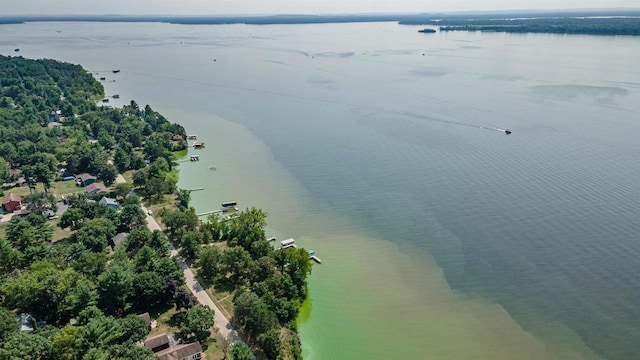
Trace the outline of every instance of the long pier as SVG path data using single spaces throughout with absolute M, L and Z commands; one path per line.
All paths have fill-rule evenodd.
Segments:
M 214 210 L 210 211 L 197 214 L 195 215 L 199 216 L 203 216 L 212 214 L 217 213 L 221 213 L 224 211 L 220 209 L 218 210 Z

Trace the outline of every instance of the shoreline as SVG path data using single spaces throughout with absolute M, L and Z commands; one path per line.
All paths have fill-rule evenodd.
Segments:
M 198 209 L 211 202 L 210 197 L 215 198 L 214 203 L 232 198 L 240 201 L 241 207 L 259 206 L 269 213 L 268 235 L 281 236 L 277 229 L 287 228 L 291 230 L 283 237 L 293 237 L 307 248 L 320 249 L 326 262 L 309 276 L 309 297 L 303 306 L 297 320 L 304 359 L 314 359 L 351 354 L 350 346 L 355 343 L 358 356 L 365 355 L 375 359 L 394 355 L 380 348 L 373 354 L 362 347 L 371 340 L 365 337 L 379 337 L 376 342 L 382 344 L 392 341 L 405 344 L 414 357 L 424 355 L 424 346 L 412 333 L 402 339 L 399 334 L 368 332 L 360 323 L 373 313 L 384 311 L 379 305 L 362 302 L 355 308 L 342 303 L 341 308 L 328 307 L 327 298 L 333 296 L 337 300 L 344 296 L 340 289 L 351 288 L 355 285 L 358 290 L 352 294 L 362 301 L 371 296 L 386 298 L 377 286 L 362 288 L 359 284 L 373 284 L 375 277 L 404 279 L 400 282 L 384 283 L 385 291 L 394 288 L 393 294 L 406 293 L 408 287 L 416 281 L 422 282 L 423 289 L 412 288 L 408 301 L 412 304 L 389 310 L 402 322 L 411 323 L 416 314 L 411 309 L 430 314 L 426 318 L 438 319 L 432 331 L 441 326 L 447 328 L 473 313 L 484 314 L 492 331 L 508 338 L 520 333 L 522 344 L 528 343 L 526 352 L 531 359 L 561 358 L 550 354 L 564 352 L 567 358 L 584 358 L 566 351 L 574 346 L 578 349 L 585 345 L 562 343 L 558 349 L 547 348 L 541 340 L 525 330 L 500 306 L 485 300 L 478 300 L 452 290 L 445 280 L 441 269 L 437 268 L 433 259 L 424 265 L 398 249 L 396 244 L 362 235 L 343 237 L 356 229 L 352 225 L 332 216 L 319 223 L 333 225 L 333 229 L 308 223 L 299 216 L 325 218 L 324 209 L 317 209 L 309 216 L 308 204 L 315 202 L 308 194 L 295 199 L 288 195 L 305 193 L 302 187 L 292 192 L 282 188 L 303 186 L 295 180 L 281 178 L 287 171 L 273 159 L 268 147 L 241 125 L 215 116 L 216 130 L 227 135 L 222 140 L 202 139 L 209 144 L 216 143 L 205 150 L 190 152 L 200 154 L 202 161 L 181 164 L 179 187 L 198 187 L 193 167 L 208 167 L 207 152 L 215 152 L 228 160 L 215 164 L 217 170 L 210 175 L 208 185 L 193 205 Z M 387 258 L 390 263 L 382 268 L 395 268 L 397 264 L 410 262 L 393 275 L 380 273 L 367 259 L 367 255 L 377 259 Z M 232 153 L 241 158 L 258 157 L 257 162 L 272 169 L 240 169 L 237 162 L 229 161 Z M 340 337 L 348 336 L 339 340 L 331 335 L 332 342 L 338 350 L 327 352 L 325 334 L 319 334 L 318 328 L 340 327 Z M 496 348 L 488 358 L 514 358 L 509 354 L 509 347 L 496 342 Z M 429 344 L 442 355 L 459 351 L 443 345 L 448 341 L 442 337 L 441 342 Z M 453 332 L 445 331 L 438 338 L 448 334 L 454 338 L 470 336 L 474 331 L 460 329 Z M 244 154 L 233 148 L 232 143 L 247 144 L 252 143 Z M 475 342 L 475 351 L 479 357 L 488 348 Z M 259 184 L 235 179 L 255 179 L 261 173 Z M 274 176 L 282 183 L 276 184 L 264 178 Z M 491 335 L 484 334 L 485 342 L 494 342 Z M 391 297 L 381 303 L 398 303 Z M 355 314 L 361 314 L 355 324 L 351 319 Z M 450 319 L 443 319 L 439 312 L 449 314 Z M 298 218 L 297 225 L 289 221 L 294 216 Z M 478 302 L 472 308 L 468 307 L 468 301 Z M 424 302 L 427 298 L 433 309 L 429 309 Z M 405 275 L 413 273 L 422 274 L 417 277 Z M 423 302 L 418 308 L 413 301 Z M 292 199 L 295 204 L 283 205 Z M 584 349 L 579 351 L 584 355 L 589 352 Z M 427 295 L 426 290 L 437 295 Z M 338 318 L 341 324 L 334 323 Z M 315 227 L 312 232 L 308 226 Z M 494 357 L 496 353 L 504 355 Z M 338 273 L 342 280 L 338 281 Z

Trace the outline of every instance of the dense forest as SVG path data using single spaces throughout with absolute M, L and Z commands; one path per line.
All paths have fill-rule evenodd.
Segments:
M 224 218 L 214 215 L 202 222 L 190 206 L 190 191 L 176 188 L 176 152 L 187 148 L 185 128 L 169 121 L 149 106 L 141 108 L 133 101 L 121 109 L 96 105 L 105 94 L 102 85 L 79 66 L 51 60 L 34 60 L 0 56 L 1 91 L 0 98 L 0 178 L 5 194 L 24 193 L 22 212 L 6 215 L 0 227 L 0 295 L 0 359 L 152 359 L 156 355 L 149 349 L 138 344 L 150 334 L 151 328 L 138 314 L 149 312 L 154 319 L 172 314 L 169 322 L 182 342 L 201 341 L 205 348 L 211 343 L 212 310 L 200 304 L 185 286 L 185 278 L 180 264 L 170 251 L 172 245 L 179 249 L 181 258 L 196 269 L 202 285 L 230 294 L 233 322 L 246 342 L 238 342 L 228 348 L 222 347 L 222 358 L 229 354 L 235 359 L 300 359 L 302 355 L 294 321 L 307 294 L 306 278 L 312 269 L 308 254 L 304 249 L 276 250 L 265 237 L 266 212 L 253 208 Z M 82 192 L 82 188 L 67 184 L 80 173 L 95 174 L 96 181 L 105 185 L 106 192 L 96 195 Z M 148 206 L 161 206 L 158 215 L 166 231 L 149 231 L 141 200 Z M 114 182 L 119 172 L 129 174 L 132 183 Z M 109 206 L 101 200 L 105 196 L 113 197 L 118 206 Z M 18 317 L 24 321 L 33 330 L 26 332 L 19 326 Z M 70 192 L 63 201 L 55 196 L 62 194 L 60 188 Z M 66 211 L 52 217 L 63 205 Z M 114 240 L 125 233 L 123 242 Z
M 569 34 L 612 35 L 625 35 L 640 36 L 640 18 L 631 17 L 627 18 L 554 18 L 516 19 L 498 19 L 456 18 L 413 20 L 400 23 L 410 25 L 428 25 L 439 26 L 441 31 L 486 31 L 520 33 L 546 33 Z

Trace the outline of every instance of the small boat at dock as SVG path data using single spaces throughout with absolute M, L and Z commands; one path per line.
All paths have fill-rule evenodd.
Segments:
M 204 142 L 194 142 L 192 146 L 193 146 L 194 149 L 199 149 L 204 148 Z
M 199 161 L 200 159 L 199 160 L 199 155 L 191 155 L 190 157 L 190 161 Z
M 295 239 L 291 238 L 289 239 L 283 240 L 280 242 L 282 249 L 288 248 L 291 247 L 297 248 L 296 244 L 295 243 Z
M 112 70 L 112 73 L 118 73 L 121 71 L 118 69 L 114 70 Z
M 114 94 L 112 97 L 115 99 L 119 99 L 120 97 L 120 95 L 118 94 Z
M 503 132 L 506 132 L 504 133 L 508 135 L 512 133 L 509 129 L 507 129 Z

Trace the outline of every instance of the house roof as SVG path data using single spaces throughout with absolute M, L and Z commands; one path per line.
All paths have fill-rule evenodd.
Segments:
M 122 232 L 117 234 L 111 239 L 116 246 L 128 238 L 129 234 L 130 233 L 124 232 Z M 147 315 L 148 317 L 148 312 Z
M 180 360 L 191 356 L 192 355 L 202 352 L 202 348 L 200 342 L 195 342 L 193 343 L 180 345 L 160 351 L 155 354 L 158 357 L 163 360 Z
M 147 324 L 147 326 L 151 326 L 151 318 L 149 313 L 148 312 L 144 312 L 146 313 L 138 314 L 138 317 L 142 318 Z
M 15 193 L 9 193 L 3 197 L 3 204 L 8 204 L 6 203 L 17 201 L 17 202 L 21 202 L 22 201 L 21 196 Z
M 87 193 L 98 193 L 107 192 L 107 190 L 106 186 L 102 183 L 93 183 L 84 188 Z
M 83 182 L 90 179 L 97 179 L 96 177 L 87 173 L 82 173 L 78 175 L 77 174 L 76 179 L 82 180 Z
M 116 199 L 112 198 L 104 197 L 103 196 L 99 202 L 101 204 L 108 205 L 112 205 L 119 206 L 119 204 Z
M 162 333 L 162 334 L 147 338 L 144 342 L 144 346 L 150 349 L 158 348 L 158 347 L 169 344 L 169 339 L 166 333 Z

